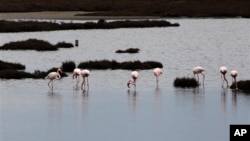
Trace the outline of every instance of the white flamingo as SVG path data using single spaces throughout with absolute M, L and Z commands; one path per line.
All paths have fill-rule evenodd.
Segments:
M 220 71 L 222 80 L 223 82 L 222 83 L 222 87 L 223 89 L 224 81 L 226 81 L 226 87 L 228 88 L 229 87 L 228 83 L 228 79 L 227 81 L 225 74 L 226 76 L 227 71 L 227 67 L 224 66 L 220 67 Z
M 61 79 L 61 75 L 62 71 L 59 67 L 57 71 L 58 72 L 51 72 L 44 78 L 46 79 L 50 79 L 50 81 L 48 83 L 49 88 L 52 90 L 53 90 L 53 81 L 54 79 L 58 80 Z M 52 83 L 51 85 L 49 84 Z
M 130 88 L 130 84 L 134 85 L 135 89 L 136 87 L 136 81 L 139 75 L 140 74 L 136 71 L 132 71 L 131 74 L 131 78 L 133 79 L 130 79 L 127 83 L 128 88 Z
M 198 81 L 199 83 L 199 75 L 200 73 L 203 77 L 203 86 L 204 84 L 205 75 L 202 73 L 206 70 L 202 67 L 198 66 L 199 67 L 194 67 L 193 70 L 193 76 L 194 78 L 196 74 L 197 75 Z
M 88 77 L 90 75 L 90 71 L 86 69 L 85 69 L 81 71 L 81 73 L 83 80 L 81 87 L 82 91 L 83 89 L 84 91 L 86 84 L 89 90 L 89 86 Z M 83 87 L 84 85 L 84 89 Z
M 232 70 L 231 73 L 231 75 L 233 79 L 232 84 L 235 82 L 235 89 L 238 89 L 236 78 L 238 76 L 238 72 L 236 70 Z
M 75 68 L 73 71 L 73 79 L 77 78 L 76 79 L 76 82 L 78 85 L 79 81 L 79 77 L 81 74 L 81 70 L 79 68 Z
M 155 74 L 157 84 L 158 84 L 159 78 L 159 77 L 162 73 L 162 69 L 158 68 L 156 68 L 153 70 L 154 76 Z

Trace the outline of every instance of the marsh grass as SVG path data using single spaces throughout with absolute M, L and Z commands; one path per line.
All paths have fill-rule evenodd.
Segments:
M 96 22 L 76 23 L 61 23 L 45 22 L 25 21 L 17 21 L 19 22 L 13 21 L 0 21 L 0 32 L 23 32 L 40 31 L 44 31 L 63 30 L 67 30 L 72 29 L 70 30 L 83 29 L 106 29 L 125 28 L 136 28 L 157 27 L 161 27 L 176 26 L 180 26 L 178 25 L 180 24 L 176 23 L 173 24 L 167 21 L 163 20 L 148 20 L 128 21 L 130 20 L 122 21 L 118 21 L 106 22 L 105 20 L 101 19 L 96 23 Z
M 57 48 L 66 48 L 73 47 L 73 44 L 70 43 L 60 42 L 55 45 L 53 45 L 48 42 L 43 40 L 33 39 L 26 39 L 28 40 L 20 41 L 10 42 L 5 44 L 1 46 L 0 45 L 0 50 L 28 50 L 45 51 L 55 51 L 59 49 Z
M 246 92 L 250 92 L 250 80 L 239 80 L 241 81 L 237 81 L 237 85 L 239 90 L 242 90 Z M 236 83 L 234 82 L 230 87 L 230 89 L 235 89 L 236 87 Z
M 186 77 L 179 78 L 177 77 L 174 81 L 173 85 L 176 87 L 185 88 L 194 88 L 198 86 L 199 86 L 199 82 L 194 78 L 190 78 Z
M 24 70 L 25 68 L 25 66 L 19 63 L 15 63 L 5 62 L 0 60 L 0 70 Z
M 117 50 L 116 53 L 139 53 L 140 49 L 136 48 L 129 48 L 125 50 Z
M 78 66 L 78 68 L 82 68 L 97 69 L 117 69 L 134 70 L 138 69 L 142 70 L 144 69 L 148 69 L 157 68 L 155 67 L 163 68 L 163 67 L 162 63 L 154 61 L 147 61 L 143 62 L 136 60 L 138 61 L 132 61 L 118 62 L 114 60 L 94 60 L 96 61 L 91 61 L 81 62 Z

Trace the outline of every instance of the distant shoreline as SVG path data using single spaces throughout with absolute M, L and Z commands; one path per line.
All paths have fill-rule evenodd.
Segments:
M 43 12 L 16 12 L 0 13 L 0 20 L 91 20 L 108 19 L 112 20 L 113 19 L 159 19 L 164 17 L 152 16 L 89 16 L 84 14 L 94 13 L 93 12 L 75 11 L 45 11 Z

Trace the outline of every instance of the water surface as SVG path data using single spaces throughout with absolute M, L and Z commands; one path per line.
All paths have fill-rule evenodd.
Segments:
M 46 70 L 52 67 L 59 67 L 63 61 L 71 60 L 77 63 L 89 60 L 112 59 L 120 61 L 129 61 L 138 60 L 145 61 L 152 60 L 162 62 L 164 67 L 158 88 L 151 70 L 140 70 L 136 90 L 126 88 L 126 83 L 130 76 L 130 71 L 124 70 L 91 70 L 89 91 L 82 91 L 72 78 L 70 72 L 68 77 L 54 82 L 54 90 L 52 94 L 47 85 L 47 80 L 24 79 L 20 80 L 0 80 L 0 87 L 1 91 L 0 98 L 0 108 L 1 112 L 0 121 L 1 140 L 7 141 L 24 140 L 30 141 L 35 140 L 47 141 L 58 140 L 89 140 L 93 141 L 102 140 L 128 140 L 132 141 L 139 140 L 149 141 L 156 140 L 161 141 L 170 140 L 179 141 L 183 140 L 194 141 L 225 141 L 229 140 L 229 124 L 250 124 L 250 95 L 239 91 L 234 91 L 221 88 L 221 79 L 219 71 L 219 67 L 223 65 L 227 66 L 229 71 L 235 69 L 239 72 L 238 80 L 250 79 L 248 73 L 250 69 L 248 65 L 250 48 L 249 19 L 168 19 L 172 22 L 180 22 L 181 27 L 155 28 L 119 29 L 107 30 L 77 30 L 42 32 L 18 33 L 0 33 L 0 46 L 11 41 L 24 40 L 31 38 L 46 40 L 54 44 L 60 41 L 73 42 L 79 39 L 79 47 L 51 52 L 23 51 L 0 51 L 0 60 L 12 62 L 18 62 L 26 65 L 26 71 L 31 72 L 35 70 Z M 195 89 L 177 89 L 172 86 L 175 77 L 192 76 L 191 69 L 196 66 L 202 66 L 206 69 L 205 85 Z M 115 51 L 119 49 L 126 49 L 132 47 L 142 50 L 137 54 L 116 54 Z M 231 84 L 231 79 L 228 73 L 228 79 Z

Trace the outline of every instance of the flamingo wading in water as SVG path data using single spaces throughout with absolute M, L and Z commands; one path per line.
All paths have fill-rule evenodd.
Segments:
M 81 71 L 81 75 L 83 79 L 82 86 L 81 84 L 81 89 L 84 90 L 86 85 L 87 85 L 88 90 L 89 88 L 88 76 L 90 75 L 90 71 L 86 69 L 85 69 Z M 83 87 L 84 87 L 84 88 L 83 89 Z
M 228 88 L 229 87 L 228 83 L 228 79 L 227 81 L 225 74 L 226 76 L 227 71 L 227 67 L 224 66 L 220 67 L 220 71 L 222 80 L 223 82 L 222 83 L 222 87 L 223 89 L 224 81 L 226 81 L 226 87 Z
M 81 70 L 79 68 L 75 68 L 73 71 L 73 79 L 77 78 L 76 79 L 76 84 L 80 83 L 79 82 L 79 77 L 81 74 Z
M 50 79 L 50 81 L 48 83 L 49 88 L 52 90 L 53 90 L 53 81 L 54 79 L 58 80 L 61 79 L 61 75 L 62 71 L 59 67 L 57 71 L 58 72 L 51 72 L 44 78 L 46 79 Z M 51 82 L 51 86 L 50 84 Z
M 206 70 L 202 67 L 197 66 L 199 67 L 194 67 L 193 70 L 193 76 L 194 78 L 196 74 L 197 75 L 198 81 L 199 83 L 199 75 L 200 73 L 203 77 L 203 86 L 204 84 L 205 75 L 202 73 Z
M 156 78 L 156 82 L 158 86 L 159 77 L 162 73 L 162 69 L 158 68 L 155 68 L 153 71 L 154 74 Z
M 136 81 L 139 75 L 140 74 L 136 71 L 132 71 L 131 74 L 131 78 L 133 79 L 130 79 L 127 83 L 128 88 L 130 88 L 130 84 L 134 85 L 135 89 L 136 87 Z
M 235 83 L 235 89 L 238 89 L 236 78 L 238 76 L 238 72 L 236 70 L 232 70 L 231 73 L 231 75 L 233 79 L 232 84 Z

